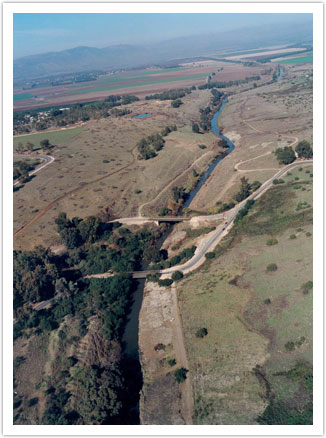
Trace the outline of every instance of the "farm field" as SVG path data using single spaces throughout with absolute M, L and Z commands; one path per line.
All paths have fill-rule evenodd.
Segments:
M 216 258 L 208 262 L 199 270 L 178 283 L 177 290 L 194 393 L 194 424 L 311 424 L 312 385 L 312 178 L 312 167 L 305 167 L 286 174 L 284 185 L 273 187 L 256 202 L 248 216 L 235 226 L 215 250 Z M 207 329 L 207 336 L 196 338 L 196 332 L 203 327 Z M 277 269 L 266 268 L 275 262 Z
M 216 147 L 216 138 L 212 133 L 193 135 L 189 121 L 198 118 L 199 108 L 206 106 L 209 100 L 209 90 L 195 91 L 184 98 L 184 104 L 178 109 L 171 108 L 170 101 L 159 101 L 137 102 L 130 105 L 133 112 L 128 117 L 103 119 L 89 122 L 82 127 L 74 129 L 15 138 L 15 146 L 19 142 L 32 141 L 37 147 L 40 140 L 47 138 L 57 146 L 50 152 L 56 160 L 24 186 L 14 193 L 14 230 L 16 231 L 37 216 L 51 204 L 50 209 L 26 230 L 15 238 L 16 248 L 31 248 L 36 244 L 53 245 L 57 243 L 54 220 L 60 211 L 66 211 L 69 217 L 77 216 L 82 217 L 99 213 L 106 208 L 116 217 L 137 215 L 138 207 L 159 195 L 156 201 L 143 210 L 143 214 L 154 211 L 158 213 L 159 209 L 166 204 L 171 195 L 171 191 L 167 190 L 160 197 L 160 193 L 169 182 L 183 183 L 193 178 L 192 169 L 186 170 L 198 159 L 195 169 L 200 173 L 221 149 Z M 143 137 L 160 131 L 165 127 L 176 123 L 178 130 L 167 135 L 165 146 L 156 157 L 149 160 L 138 160 L 135 145 Z M 148 112 L 153 116 L 143 119 L 133 119 L 131 115 Z M 199 148 L 198 144 L 205 144 L 208 148 L 204 150 Z
M 15 90 L 14 99 L 14 109 L 19 110 L 60 105 L 97 100 L 105 98 L 109 94 L 132 94 L 142 97 L 154 93 L 170 89 L 202 84 L 210 74 L 215 73 L 215 79 L 219 81 L 224 81 L 240 79 L 260 73 L 264 68 L 260 66 L 244 67 L 243 65 L 214 61 L 207 65 L 189 65 L 177 68 L 153 70 L 144 70 L 136 71 L 132 73 L 128 72 L 100 77 L 97 81 L 85 82 L 78 84 L 35 88 L 32 93 L 27 93 L 22 90 Z
M 278 60 L 277 62 L 280 64 L 284 64 L 303 63 L 312 63 L 313 61 L 313 56 L 311 53 L 310 55 L 299 57 L 286 59 Z
M 273 152 L 276 148 L 291 145 L 295 147 L 298 141 L 305 140 L 312 142 L 312 80 L 311 76 L 312 68 L 308 64 L 303 68 L 298 65 L 293 68 L 286 68 L 283 81 L 229 96 L 227 104 L 221 115 L 219 125 L 224 135 L 232 140 L 236 149 L 222 161 L 214 170 L 211 176 L 189 206 L 194 210 L 204 211 L 214 209 L 216 202 L 229 202 L 239 189 L 241 177 L 245 176 L 251 182 L 257 180 L 262 182 L 276 173 L 276 169 L 280 167 Z

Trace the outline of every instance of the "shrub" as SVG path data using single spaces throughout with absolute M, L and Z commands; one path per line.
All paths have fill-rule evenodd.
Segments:
M 37 404 L 39 400 L 39 398 L 37 397 L 30 399 L 28 403 L 28 406 L 31 407 Z
M 201 328 L 197 330 L 195 336 L 198 338 L 202 338 L 206 336 L 207 336 L 208 332 L 206 328 Z
M 183 278 L 183 273 L 180 271 L 175 271 L 172 275 L 172 280 L 175 282 Z
M 171 279 L 161 279 L 163 280 L 158 280 L 159 287 L 160 286 L 167 287 L 171 285 L 173 282 L 173 280 Z
M 278 240 L 275 238 L 271 238 L 267 240 L 266 244 L 269 246 L 270 246 L 274 245 L 278 243 Z
M 309 236 L 313 235 L 309 232 L 307 232 L 306 235 L 307 237 L 311 237 Z
M 299 179 L 299 177 L 295 177 L 295 180 L 298 181 Z
M 164 344 L 160 343 L 158 345 L 157 343 L 154 347 L 154 350 L 157 351 L 165 351 L 166 347 Z
M 295 234 L 291 234 L 290 237 L 290 239 L 293 239 L 291 240 L 296 239 L 296 235 Z
M 172 358 L 174 359 L 168 359 L 167 362 L 170 367 L 174 367 L 172 366 L 176 365 L 176 359 Z
M 201 149 L 205 149 L 208 147 L 205 145 L 201 144 L 197 146 Z
M 271 300 L 268 298 L 269 299 L 265 299 L 264 302 L 266 304 L 271 304 Z
M 292 341 L 288 341 L 284 346 L 287 351 L 293 351 L 295 348 L 295 343 Z
M 211 259 L 215 258 L 215 253 L 213 252 L 207 252 L 205 255 L 206 259 Z
M 313 282 L 311 281 L 309 281 L 307 282 L 301 286 L 302 289 L 304 294 L 308 294 L 309 292 L 313 287 Z
M 179 368 L 181 369 L 177 369 L 174 373 L 175 381 L 176 379 L 177 383 L 181 383 L 185 381 L 186 380 L 186 376 L 188 372 L 188 370 L 184 368 Z
M 272 264 L 267 265 L 267 269 L 266 267 L 267 271 L 268 271 L 272 272 L 277 270 L 278 268 L 276 264 L 274 263 L 270 263 Z

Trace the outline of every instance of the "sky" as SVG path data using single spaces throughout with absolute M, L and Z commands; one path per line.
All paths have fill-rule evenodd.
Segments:
M 283 23 L 290 21 L 306 19 L 307 15 L 299 14 L 194 14 L 145 14 L 141 13 L 135 14 L 65 14 L 51 13 L 45 14 L 27 13 L 15 13 L 14 18 L 14 58 L 35 54 L 64 50 L 80 46 L 88 46 L 101 48 L 118 44 L 138 44 L 151 43 L 183 36 L 212 33 L 260 24 Z

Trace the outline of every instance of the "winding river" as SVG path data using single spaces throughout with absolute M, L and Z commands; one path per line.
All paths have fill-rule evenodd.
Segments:
M 140 280 L 133 296 L 133 302 L 131 310 L 128 316 L 128 322 L 127 322 L 123 338 L 123 350 L 126 357 L 134 361 L 139 361 L 138 341 L 139 323 L 139 315 L 142 303 L 145 280 Z M 212 162 L 207 169 L 201 176 L 196 186 L 189 194 L 182 207 L 189 207 L 189 206 L 201 188 L 218 164 L 229 154 L 234 150 L 234 145 L 230 139 L 221 134 L 218 125 L 218 119 L 227 102 L 227 98 L 225 98 L 222 103 L 222 104 L 211 120 L 211 131 L 219 138 L 226 140 L 228 146 L 225 150 L 225 155 L 219 156 L 215 159 Z M 278 82 L 281 78 L 284 70 L 281 66 L 277 80 Z M 169 233 L 168 232 L 160 242 L 161 244 Z M 138 406 L 134 408 L 138 410 Z

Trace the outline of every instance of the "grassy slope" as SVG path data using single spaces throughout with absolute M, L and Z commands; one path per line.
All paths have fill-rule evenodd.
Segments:
M 260 376 L 259 380 L 252 371 L 257 365 L 264 366 L 261 371 L 271 386 L 271 394 L 275 393 L 275 401 L 286 400 L 287 406 L 303 408 L 311 395 L 303 387 L 300 381 L 293 381 L 284 376 L 274 376 L 275 373 L 293 368 L 298 360 L 312 362 L 312 291 L 305 296 L 301 288 L 302 284 L 312 279 L 312 236 L 306 236 L 306 232 L 312 232 L 311 208 L 296 211 L 299 201 L 311 204 L 312 192 L 310 172 L 295 170 L 284 179 L 290 184 L 273 188 L 258 201 L 248 216 L 239 227 L 233 229 L 217 251 L 220 256 L 202 269 L 181 282 L 178 289 L 187 350 L 195 395 L 195 424 L 255 424 L 258 416 L 262 414 L 271 399 L 266 397 L 266 384 Z M 297 341 L 303 336 L 305 341 L 293 351 L 287 351 L 284 345 L 289 341 Z M 197 339 L 194 334 L 199 327 L 208 328 L 208 335 L 202 339 Z M 278 264 L 277 272 L 267 273 L 266 266 L 270 263 Z M 280 242 L 274 246 L 268 246 L 265 241 L 272 236 Z M 296 183 L 295 177 L 299 177 L 305 184 Z M 296 234 L 296 239 L 289 239 L 290 234 Z M 269 298 L 272 304 L 265 304 L 264 300 Z

